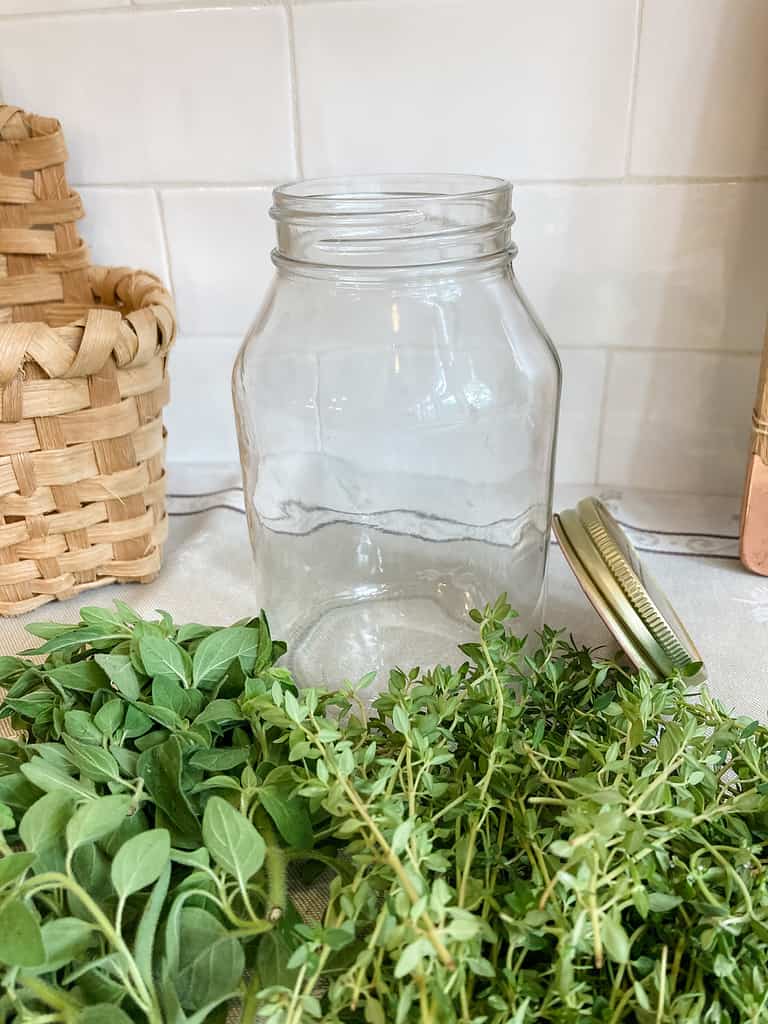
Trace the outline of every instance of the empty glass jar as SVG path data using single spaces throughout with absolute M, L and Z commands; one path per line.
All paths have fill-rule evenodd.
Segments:
M 289 664 L 301 683 L 335 683 L 389 667 L 456 663 L 456 642 L 473 635 L 467 613 L 507 591 L 526 631 L 540 626 L 551 508 L 552 475 L 560 383 L 557 354 L 521 292 L 513 272 L 511 185 L 499 179 L 457 176 L 408 175 L 301 182 L 275 189 L 272 216 L 277 223 L 276 279 L 267 300 L 238 357 L 234 373 L 234 393 L 247 508 L 261 601 L 277 634 L 289 641 Z

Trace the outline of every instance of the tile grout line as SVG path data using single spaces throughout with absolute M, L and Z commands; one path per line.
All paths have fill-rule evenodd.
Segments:
M 575 352 L 601 351 L 614 354 L 647 354 L 656 356 L 663 355 L 698 355 L 725 356 L 742 359 L 759 359 L 761 353 L 760 349 L 696 348 L 629 345 L 601 345 L 592 343 L 587 345 L 571 344 L 567 343 L 558 343 L 558 349 Z
M 610 375 L 613 363 L 613 350 L 606 350 L 606 358 L 603 379 L 603 388 L 601 397 L 598 427 L 598 437 L 595 455 L 593 483 L 596 487 L 600 484 L 601 466 L 603 451 L 604 432 L 606 423 Z
M 155 189 L 159 191 L 200 190 L 213 190 L 217 191 L 238 190 L 258 190 L 263 191 L 273 189 L 283 179 L 273 178 L 245 181 L 218 182 L 212 181 L 116 181 L 92 183 L 84 182 L 73 182 L 72 187 L 78 189 L 128 190 Z
M 695 355 L 715 356 L 758 361 L 760 357 L 760 349 L 744 349 L 734 350 L 718 348 L 707 349 L 685 348 L 668 348 L 655 346 L 610 346 L 594 344 L 586 345 L 558 343 L 557 347 L 558 351 L 567 351 L 573 353 L 603 352 L 608 356 L 615 356 L 625 354 L 643 354 L 651 356 L 676 355 L 690 356 Z M 231 331 L 219 332 L 188 330 L 178 331 L 183 337 L 202 339 L 214 337 L 218 339 L 240 339 L 247 326 L 242 327 L 241 333 Z
M 694 175 L 682 176 L 660 176 L 627 174 L 626 178 L 617 183 L 631 186 L 636 185 L 653 185 L 662 187 L 669 186 L 737 184 L 764 183 L 768 180 L 768 175 L 698 176 Z
M 768 184 L 768 175 L 740 177 L 736 176 L 717 178 L 695 177 L 679 178 L 630 176 L 625 179 L 556 179 L 538 179 L 512 178 L 515 188 L 554 188 L 649 187 L 682 187 L 694 185 L 714 186 L 723 185 Z M 261 190 L 272 189 L 283 181 L 285 177 L 268 177 L 270 178 L 222 181 L 206 180 L 132 181 L 82 182 L 73 183 L 74 188 L 111 189 L 130 189 L 153 188 L 164 190 L 223 190 L 246 189 Z
M 285 0 L 284 8 L 287 20 L 289 51 L 289 78 L 292 119 L 294 156 L 297 175 L 300 179 L 305 176 L 299 95 L 299 87 L 298 64 L 296 48 L 296 37 L 293 6 L 292 0 Z
M 643 25 L 645 0 L 636 0 L 635 36 L 633 47 L 630 90 L 627 114 L 627 120 L 625 144 L 624 178 L 629 178 L 631 171 L 634 125 L 639 77 L 640 51 Z
M 164 205 L 161 192 L 154 188 L 153 192 L 160 223 L 164 254 L 168 277 L 168 285 L 175 302 L 176 291 L 174 282 L 173 265 Z M 182 331 L 178 321 L 178 310 L 177 312 L 177 333 L 181 335 Z
M 72 8 L 64 10 L 57 9 L 0 13 L 0 23 L 6 21 L 32 21 L 52 18 L 63 19 L 80 17 L 84 15 L 105 16 L 117 14 L 132 14 L 136 13 L 150 15 L 158 13 L 194 13 L 217 10 L 270 8 L 276 6 L 276 0 L 225 0 L 209 2 L 205 0 L 172 0 L 167 4 L 144 4 L 128 0 L 128 3 L 113 3 L 109 6 Z

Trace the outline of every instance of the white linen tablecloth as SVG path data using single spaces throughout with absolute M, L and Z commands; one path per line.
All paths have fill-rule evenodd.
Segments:
M 737 713 L 768 720 L 768 579 L 749 574 L 737 561 L 739 500 L 592 488 L 624 526 L 655 577 L 669 597 L 702 654 L 712 692 Z M 168 610 L 176 620 L 227 624 L 260 608 L 254 585 L 238 467 L 211 465 L 176 465 L 169 468 L 169 500 L 170 532 L 163 571 L 158 580 L 148 585 L 116 585 L 93 591 L 76 600 L 50 604 L 29 615 L 0 621 L 0 653 L 11 654 L 30 645 L 24 626 L 31 621 L 74 621 L 82 604 L 107 604 L 119 597 L 145 615 L 159 608 Z M 549 566 L 549 595 L 546 618 L 550 625 L 567 629 L 581 642 L 616 649 L 611 637 L 581 591 L 558 548 L 553 543 Z M 555 508 L 569 507 L 591 491 L 583 488 L 563 488 L 556 495 Z

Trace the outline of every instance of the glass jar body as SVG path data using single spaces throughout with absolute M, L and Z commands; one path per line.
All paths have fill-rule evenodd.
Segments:
M 556 354 L 519 291 L 508 254 L 460 263 L 393 268 L 327 268 L 280 264 L 272 293 L 240 352 L 234 371 L 234 395 L 249 526 L 256 567 L 258 596 L 278 634 L 289 642 L 289 665 L 301 683 L 329 685 L 393 667 L 428 666 L 456 661 L 456 643 L 473 636 L 467 612 L 507 592 L 526 632 L 540 627 L 544 594 L 560 375 Z

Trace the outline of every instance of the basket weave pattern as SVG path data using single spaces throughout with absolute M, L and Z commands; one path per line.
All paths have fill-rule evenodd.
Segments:
M 146 272 L 92 267 L 74 223 L 84 214 L 79 196 L 68 187 L 64 171 L 66 149 L 59 122 L 0 105 L 0 615 L 17 614 L 115 580 L 148 582 L 158 573 L 167 526 L 165 504 L 163 406 L 168 402 L 167 353 L 175 335 L 173 301 L 158 279 Z

